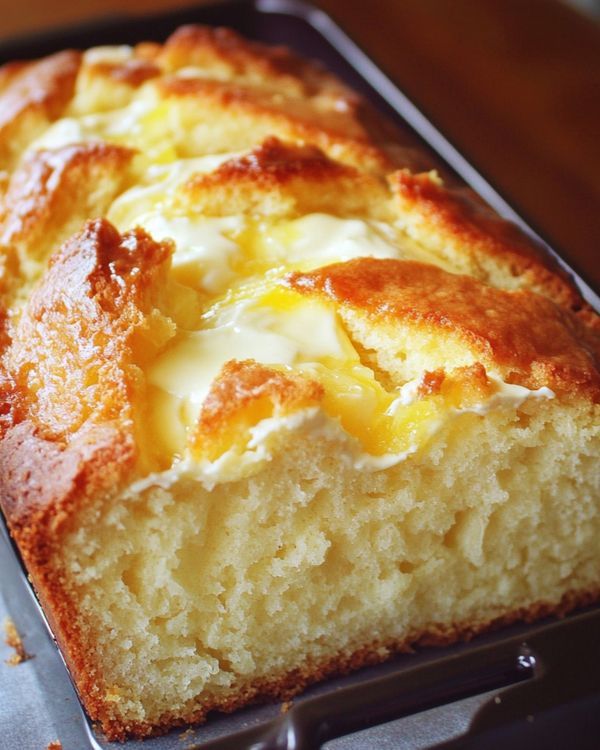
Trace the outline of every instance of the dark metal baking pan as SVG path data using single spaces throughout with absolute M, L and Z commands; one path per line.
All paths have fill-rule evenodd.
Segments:
M 600 610 L 596 607 L 570 616 L 561 621 L 548 621 L 531 626 L 520 625 L 478 638 L 472 643 L 397 657 L 386 664 L 326 682 L 303 693 L 283 714 L 280 704 L 247 708 L 229 716 L 215 715 L 207 724 L 184 734 L 178 729 L 162 738 L 124 743 L 127 750 L 213 749 L 294 750 L 369 750 L 376 748 L 420 749 L 497 748 L 576 748 L 597 750 L 600 744 Z M 516 212 L 325 13 L 299 0 L 235 0 L 139 18 L 115 16 L 92 23 L 0 43 L 0 62 L 18 58 L 35 58 L 66 47 L 84 48 L 95 45 L 131 43 L 145 39 L 162 40 L 180 24 L 193 22 L 229 26 L 261 42 L 286 44 L 304 56 L 316 58 L 365 96 L 397 126 L 406 140 L 428 151 L 436 162 L 474 188 L 500 214 L 520 225 L 572 276 L 589 302 L 600 311 L 600 298 Z M 0 589 L 7 588 L 10 613 L 39 609 L 38 627 L 44 619 L 3 523 L 3 574 Z M 65 750 L 115 747 L 95 732 L 77 705 L 59 731 Z M 0 750 L 30 750 L 26 745 L 15 745 L 14 732 L 8 745 L 0 734 Z M 65 675 L 64 694 L 72 692 Z M 3 695 L 3 700 L 18 700 L 17 696 Z M 60 657 L 56 651 L 50 657 L 57 662 Z M 36 699 L 45 700 L 43 690 Z

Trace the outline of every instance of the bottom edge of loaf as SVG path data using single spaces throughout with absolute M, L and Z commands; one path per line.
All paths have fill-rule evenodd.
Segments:
M 337 655 L 317 664 L 306 664 L 282 675 L 250 681 L 240 686 L 236 693 L 223 700 L 206 702 L 200 707 L 192 705 L 188 711 L 175 714 L 165 713 L 156 721 L 140 721 L 130 722 L 112 718 L 98 718 L 96 729 L 101 731 L 109 741 L 125 739 L 129 737 L 142 738 L 163 735 L 174 729 L 190 725 L 199 725 L 205 723 L 210 714 L 216 712 L 229 713 L 250 705 L 275 701 L 287 701 L 296 696 L 310 686 L 325 679 L 350 673 L 364 667 L 373 666 L 388 660 L 396 654 L 409 653 L 420 647 L 441 647 L 451 645 L 460 641 L 467 642 L 475 637 L 519 622 L 530 623 L 550 616 L 561 618 L 576 609 L 600 603 L 600 588 L 591 590 L 565 593 L 559 603 L 536 602 L 526 607 L 521 607 L 488 620 L 455 624 L 434 624 L 399 639 L 371 642 L 351 652 Z

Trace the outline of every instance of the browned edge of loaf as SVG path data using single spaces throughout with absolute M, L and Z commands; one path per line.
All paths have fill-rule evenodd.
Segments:
M 443 336 L 453 336 L 473 352 L 478 361 L 485 365 L 500 367 L 507 381 L 533 389 L 547 385 L 565 397 L 576 396 L 596 403 L 600 402 L 600 338 L 574 314 L 547 298 L 527 290 L 506 290 L 488 286 L 470 276 L 449 273 L 435 266 L 418 261 L 362 257 L 304 272 L 291 272 L 281 281 L 284 285 L 302 294 L 321 297 L 334 302 L 344 318 L 344 309 L 364 315 L 375 324 L 408 326 L 417 331 L 428 330 Z
M 98 721 L 108 740 L 124 740 L 130 737 L 149 737 L 163 735 L 175 728 L 193 724 L 204 724 L 213 712 L 230 713 L 248 705 L 278 701 L 287 701 L 301 693 L 308 687 L 327 678 L 342 676 L 368 666 L 374 666 L 388 660 L 394 655 L 411 653 L 422 647 L 444 647 L 460 642 L 468 642 L 477 636 L 520 622 L 531 624 L 545 617 L 561 618 L 578 608 L 589 606 L 600 602 L 600 588 L 589 591 L 567 592 L 558 604 L 539 602 L 506 613 L 487 621 L 452 624 L 433 624 L 420 631 L 416 631 L 403 638 L 386 641 L 373 641 L 349 653 L 336 656 L 318 663 L 307 663 L 279 677 L 257 680 L 241 685 L 237 693 L 229 698 L 196 708 L 192 707 L 184 716 L 165 714 L 156 722 L 123 722 L 119 720 L 105 718 L 101 713 L 90 718 Z
M 388 181 L 393 192 L 403 210 L 418 209 L 434 234 L 439 232 L 455 241 L 460 241 L 478 266 L 481 261 L 500 261 L 514 277 L 521 277 L 532 287 L 564 308 L 573 312 L 600 335 L 600 319 L 596 310 L 583 299 L 573 278 L 545 248 L 514 223 L 503 218 L 468 186 L 456 186 L 444 179 L 444 184 L 440 184 L 427 173 L 412 174 L 408 169 L 401 169 L 389 175 Z
M 110 492 L 111 481 L 116 486 L 133 462 L 135 447 L 132 436 L 107 425 L 94 432 L 94 441 L 74 445 L 64 438 L 51 440 L 38 436 L 31 423 L 17 415 L 15 427 L 0 440 L 0 499 L 48 615 L 66 655 L 75 680 L 93 718 L 101 720 L 108 735 L 117 739 L 130 732 L 142 736 L 163 731 L 178 724 L 202 721 L 210 709 L 230 711 L 253 700 L 287 696 L 324 677 L 382 660 L 381 648 L 402 651 L 419 642 L 445 644 L 518 619 L 534 619 L 550 612 L 561 612 L 597 599 L 599 593 L 573 593 L 561 607 L 538 604 L 490 623 L 458 625 L 448 629 L 432 626 L 429 630 L 393 644 L 372 644 L 352 654 L 269 681 L 247 685 L 242 695 L 225 703 L 191 711 L 186 717 L 165 716 L 156 727 L 148 724 L 125 726 L 107 716 L 98 685 L 97 669 L 87 652 L 53 558 L 74 509 L 83 506 L 95 494 Z M 239 70 L 253 67 L 272 80 L 279 78 L 299 85 L 308 96 L 334 87 L 345 100 L 359 133 L 343 133 L 367 154 L 380 153 L 375 162 L 388 172 L 407 163 L 407 153 L 389 151 L 387 140 L 390 131 L 383 118 L 370 112 L 367 104 L 324 71 L 281 48 L 276 50 L 248 41 L 233 32 L 189 27 L 176 32 L 164 45 L 139 45 L 142 75 L 129 76 L 133 86 L 160 72 L 190 64 L 201 50 L 207 50 Z M 394 184 L 399 195 L 422 208 L 435 223 L 469 245 L 478 244 L 490 255 L 508 254 L 516 260 L 515 273 L 529 272 L 551 298 L 595 324 L 597 320 L 564 272 L 556 270 L 552 261 L 540 253 L 536 244 L 490 212 L 471 191 L 442 190 L 422 176 L 403 173 Z M 25 116 L 37 117 L 41 127 L 61 115 L 72 93 L 81 56 L 66 52 L 26 65 L 15 64 L 0 70 L 0 133 L 11 134 Z M 11 449 L 11 440 L 23 441 L 22 456 L 29 456 L 21 467 L 20 486 L 6 491 L 3 459 Z M 0 368 L 0 422 L 11 408 L 12 393 L 2 388 L 3 373 Z M 312 123 L 301 131 L 309 145 L 320 129 Z M 0 352 L 11 343 L 6 329 L 0 325 Z M 15 154 L 8 148 L 5 155 L 0 146 L 3 163 L 11 164 Z M 112 67 L 109 74 L 116 78 L 128 77 Z M 321 128 L 321 141 L 325 143 L 328 130 Z M 0 308 L 1 324 L 7 313 Z
M 303 59 L 285 47 L 275 47 L 248 40 L 230 29 L 186 25 L 173 33 L 164 44 L 141 43 L 136 46 L 134 59 L 123 63 L 98 63 L 84 65 L 82 75 L 100 76 L 112 82 L 126 80 L 135 88 L 148 80 L 155 79 L 158 86 L 213 88 L 224 96 L 233 87 L 234 99 L 261 99 L 253 84 L 261 76 L 271 89 L 278 85 L 311 108 L 311 99 L 323 95 L 339 101 L 340 133 L 352 146 L 363 168 L 370 153 L 377 165 L 380 178 L 390 174 L 391 187 L 406 202 L 417 206 L 435 226 L 490 256 L 504 255 L 514 267 L 515 274 L 526 275 L 562 305 L 583 314 L 593 326 L 596 320 L 570 278 L 544 250 L 512 224 L 500 218 L 469 188 L 457 189 L 452 179 L 445 175 L 449 189 L 437 185 L 424 175 L 408 172 L 424 172 L 434 166 L 430 153 L 425 160 L 415 148 L 406 148 L 403 133 L 361 96 L 355 93 L 317 63 Z M 30 63 L 13 63 L 0 67 L 0 108 L 7 123 L 16 127 L 21 112 L 39 113 L 40 103 L 55 97 L 58 83 L 62 88 L 60 106 L 50 107 L 43 113 L 49 123 L 61 115 L 71 95 L 81 60 L 79 54 L 64 52 Z M 211 80 L 174 79 L 169 75 L 188 65 L 208 65 L 208 72 L 225 68 L 231 78 Z M 328 128 L 315 117 L 319 110 L 311 111 L 311 128 L 302 131 L 302 138 L 307 144 L 320 145 L 327 140 Z M 65 64 L 68 69 L 69 87 L 62 80 Z M 295 122 L 294 115 L 287 113 L 288 124 Z M 38 68 L 49 73 L 40 75 Z

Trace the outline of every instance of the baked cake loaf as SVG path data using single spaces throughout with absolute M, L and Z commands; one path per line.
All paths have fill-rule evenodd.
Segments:
M 164 43 L 63 52 L 37 62 L 11 64 L 0 70 L 0 322 L 0 489 L 2 506 L 90 717 L 112 738 L 149 735 L 260 699 L 289 697 L 314 680 L 383 659 L 416 643 L 445 644 L 517 618 L 528 620 L 597 600 L 600 592 L 600 323 L 567 277 L 552 267 L 535 246 L 468 191 L 446 183 L 402 145 L 357 96 L 326 72 L 283 49 L 252 44 L 229 31 L 186 26 Z

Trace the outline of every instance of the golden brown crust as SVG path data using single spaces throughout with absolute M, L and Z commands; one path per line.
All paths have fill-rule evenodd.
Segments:
M 14 172 L 8 185 L 2 208 L 2 244 L 12 244 L 28 238 L 32 246 L 32 252 L 36 251 L 40 237 L 52 229 L 51 222 L 62 223 L 66 214 L 77 213 L 86 218 L 95 211 L 102 212 L 103 208 L 99 205 L 88 206 L 96 181 L 110 179 L 114 173 L 115 180 L 124 171 L 134 153 L 131 149 L 106 143 L 96 142 L 66 146 L 58 149 L 36 151 L 27 156 L 19 169 Z M 78 201 L 85 201 L 86 213 L 76 205 Z M 117 193 L 117 184 L 112 192 Z
M 89 223 L 54 256 L 41 284 L 32 295 L 16 328 L 12 344 L 6 355 L 6 367 L 25 410 L 46 436 L 62 440 L 73 434 L 89 421 L 96 423 L 122 421 L 130 418 L 129 407 L 138 376 L 132 361 L 141 356 L 139 349 L 157 298 L 162 292 L 171 251 L 169 244 L 158 244 L 141 230 L 135 230 L 122 236 L 104 219 Z M 151 356 L 150 350 L 142 356 Z
M 0 255 L 10 258 L 13 252 L 20 261 L 20 269 L 16 268 L 13 260 L 12 282 L 25 281 L 31 274 L 28 267 L 30 260 L 42 261 L 57 247 L 82 226 L 89 217 L 102 216 L 127 179 L 127 171 L 134 154 L 133 150 L 120 146 L 98 142 L 92 142 L 32 152 L 12 174 L 0 212 Z
M 36 583 L 41 589 L 40 574 L 43 581 L 52 577 L 43 565 L 48 565 L 58 542 L 60 529 L 67 522 L 75 507 L 85 503 L 86 499 L 101 494 L 118 486 L 125 473 L 133 468 L 136 455 L 132 434 L 117 430 L 117 425 L 92 426 L 67 443 L 42 438 L 32 421 L 25 421 L 7 430 L 0 443 L 0 489 L 3 510 L 26 561 L 38 578 Z
M 100 61 L 85 65 L 86 76 L 90 78 L 97 76 L 101 78 L 105 78 L 117 84 L 125 84 L 132 88 L 136 88 L 140 86 L 149 79 L 156 77 L 161 74 L 161 70 L 156 64 L 147 60 L 133 58 L 124 62 L 116 62 Z
M 296 215 L 315 212 L 341 213 L 345 215 L 371 213 L 376 217 L 384 214 L 388 197 L 384 184 L 378 179 L 355 168 L 330 159 L 317 147 L 310 145 L 297 145 L 286 143 L 275 137 L 269 137 L 259 146 L 242 156 L 228 160 L 211 173 L 195 175 L 181 188 L 176 210 L 193 211 L 208 215 L 228 215 L 239 213 L 266 215 Z
M 94 427 L 72 440 L 68 445 L 40 437 L 31 422 L 24 422 L 9 429 L 0 441 L 0 500 L 12 534 L 16 540 L 52 629 L 69 663 L 69 668 L 83 695 L 93 696 L 97 693 L 99 677 L 91 653 L 83 644 L 74 602 L 66 595 L 63 571 L 58 564 L 62 534 L 65 528 L 72 525 L 76 510 L 90 499 L 114 492 L 125 476 L 130 475 L 136 460 L 136 448 L 131 435 L 109 426 Z
M 68 663 L 70 671 L 90 710 L 94 710 L 101 681 L 93 655 L 81 635 L 76 604 L 69 596 L 64 572 L 59 563 L 62 536 L 66 529 L 72 527 L 76 512 L 92 498 L 96 500 L 115 491 L 126 476 L 130 476 L 136 461 L 136 448 L 132 435 L 109 425 L 90 428 L 66 444 L 40 437 L 31 422 L 23 422 L 8 430 L 0 442 L 0 498 L 12 535 L 16 541 L 53 632 Z
M 319 180 L 330 177 L 357 177 L 361 176 L 358 170 L 331 160 L 324 155 L 322 151 L 312 145 L 296 146 L 286 144 L 274 137 L 267 139 L 259 146 L 246 155 L 226 161 L 210 175 L 228 181 L 250 182 L 260 190 L 263 184 L 269 186 L 289 183 L 300 177 Z
M 79 53 L 72 51 L 64 51 L 35 62 L 25 64 L 21 63 L 13 64 L 4 69 L 0 78 L 0 168 L 11 168 L 22 151 L 49 123 L 58 118 L 66 107 L 73 93 L 81 58 Z
M 332 138 L 336 136 L 361 139 L 365 139 L 365 147 L 369 148 L 365 132 L 351 113 L 318 103 L 306 98 L 288 99 L 279 92 L 234 82 L 224 82 L 201 78 L 171 76 L 161 78 L 156 84 L 162 94 L 167 97 L 192 98 L 197 102 L 210 103 L 229 110 L 232 115 L 238 110 L 250 112 L 258 118 L 266 117 L 275 125 L 279 123 L 291 133 L 300 134 L 313 131 L 318 137 L 328 136 Z
M 0 307 L 0 357 L 10 341 L 10 337 L 8 331 L 8 318 L 7 311 Z M 3 412 L 3 405 L 0 399 L 0 422 L 1 420 L 1 416 Z M 0 368 L 0 395 L 2 392 L 1 367 Z M 0 272 L 0 291 L 2 291 L 2 276 Z
M 420 398 L 425 398 L 428 396 L 439 393 L 444 382 L 446 375 L 445 370 L 439 369 L 431 372 L 426 371 L 420 380 L 417 393 Z
M 5 356 L 0 381 L 2 409 L 0 427 L 0 499 L 11 529 L 31 573 L 82 692 L 95 695 L 98 681 L 89 652 L 82 647 L 77 618 L 63 585 L 63 573 L 56 568 L 62 536 L 81 508 L 91 499 L 114 494 L 125 479 L 131 477 L 139 461 L 138 430 L 143 429 L 136 405 L 141 385 L 139 365 L 153 352 L 144 340 L 163 341 L 173 333 L 169 323 L 157 310 L 172 247 L 156 243 L 140 230 L 120 235 L 107 221 L 99 220 L 90 223 L 54 256 L 42 283 L 28 302 Z
M 496 285 L 528 288 L 544 294 L 561 306 L 580 314 L 588 325 L 594 326 L 600 332 L 600 319 L 583 301 L 571 280 L 547 254 L 513 224 L 503 219 L 488 207 L 474 192 L 467 188 L 448 188 L 430 174 L 413 174 L 405 169 L 390 175 L 389 182 L 398 210 L 399 223 L 413 236 L 425 239 L 426 243 L 436 246 L 440 252 L 452 251 L 469 264 L 468 272 L 485 281 L 496 278 Z
M 485 401 L 492 386 L 482 363 L 501 370 L 507 380 L 535 388 L 546 384 L 567 396 L 599 399 L 597 317 L 585 306 L 573 286 L 523 235 L 491 213 L 473 194 L 444 188 L 431 176 L 400 171 L 384 179 L 397 166 L 423 167 L 421 158 L 385 142 L 394 135 L 357 96 L 321 68 L 284 50 L 252 43 L 229 31 L 185 26 L 163 45 L 143 44 L 115 60 L 66 52 L 35 63 L 17 63 L 0 69 L 0 167 L 15 171 L 0 174 L 0 292 L 7 292 L 6 277 L 34 279 L 48 255 L 87 219 L 102 215 L 127 182 L 134 149 L 96 141 L 37 152 L 22 159 L 23 150 L 57 116 L 105 112 L 135 100 L 148 105 L 133 136 L 116 128 L 114 138 L 131 144 L 146 127 L 152 137 L 161 113 L 168 111 L 174 124 L 164 159 L 253 148 L 252 152 L 228 161 L 211 173 L 198 175 L 181 189 L 176 209 L 204 215 L 299 215 L 317 211 L 387 221 L 444 259 L 454 254 L 479 281 L 415 262 L 361 260 L 305 274 L 292 274 L 286 282 L 298 291 L 336 301 L 342 316 L 350 309 L 381 325 L 401 325 L 455 339 L 478 360 L 455 376 L 462 397 Z M 166 713 L 156 725 L 120 720 L 107 697 L 100 664 L 83 635 L 64 571 L 59 569 L 61 539 L 73 529 L 81 511 L 93 513 L 126 483 L 156 468 L 145 454 L 145 366 L 173 335 L 175 327 L 168 317 L 170 243 L 157 243 L 139 229 L 121 235 L 105 221 L 95 220 L 53 256 L 37 290 L 9 327 L 6 309 L 0 313 L 0 449 L 0 499 L 91 716 L 101 720 L 110 737 L 153 734 L 182 723 L 202 721 L 211 709 L 230 711 L 253 700 L 289 696 L 316 680 L 383 659 L 387 651 L 403 651 L 418 643 L 442 645 L 494 626 L 496 621 L 431 626 L 392 643 L 375 643 L 268 680 L 248 682 L 233 696 L 178 715 Z M 262 419 L 318 405 L 324 393 L 320 385 L 286 371 L 248 361 L 230 361 L 213 383 L 190 442 L 195 457 L 212 459 L 248 437 L 249 429 Z M 503 616 L 503 623 L 568 609 L 599 594 L 575 593 L 559 607 L 541 604 Z M 423 398 L 451 387 L 442 369 L 424 373 L 416 395 Z M 557 303 L 527 291 L 502 292 L 480 283 L 532 287 Z M 38 265 L 30 274 L 24 269 L 27 259 Z
M 171 77 L 158 79 L 154 85 L 158 88 L 161 98 L 197 111 L 203 110 L 214 124 L 214 134 L 226 129 L 227 135 L 227 150 L 238 150 L 251 147 L 258 141 L 272 134 L 294 142 L 315 144 L 332 157 L 375 173 L 383 174 L 393 168 L 393 164 L 387 155 L 372 144 L 367 135 L 352 114 L 318 105 L 307 99 L 287 100 L 276 93 L 246 86 L 236 83 L 225 83 L 204 79 Z M 225 150 L 220 146 L 214 150 Z
M 375 641 L 345 654 L 341 654 L 317 664 L 307 664 L 287 674 L 267 679 L 255 680 L 241 687 L 236 695 L 198 709 L 192 709 L 183 716 L 166 714 L 157 723 L 123 722 L 107 716 L 104 712 L 94 717 L 102 722 L 102 728 L 108 740 L 123 740 L 129 735 L 144 737 L 161 735 L 178 726 L 204 723 L 212 711 L 230 713 L 249 704 L 273 701 L 288 701 L 311 685 L 331 677 L 344 675 L 362 668 L 379 664 L 387 660 L 394 654 L 411 653 L 417 648 L 450 646 L 460 641 L 470 641 L 474 637 L 521 621 L 530 623 L 545 617 L 563 617 L 577 608 L 592 605 L 600 600 L 600 590 L 566 593 L 558 604 L 539 602 L 487 620 L 466 623 L 432 624 L 419 631 L 413 631 L 406 637 L 385 642 Z
M 215 79 L 258 85 L 262 89 L 271 89 L 292 99 L 312 100 L 315 105 L 330 112 L 344 113 L 344 133 L 363 138 L 366 134 L 382 153 L 370 151 L 369 158 L 373 160 L 373 164 L 402 166 L 417 170 L 431 167 L 431 160 L 425 159 L 412 142 L 406 146 L 402 133 L 364 100 L 327 71 L 319 63 L 296 56 L 288 47 L 270 46 L 247 40 L 230 29 L 195 26 L 185 26 L 176 31 L 167 41 L 162 49 L 153 50 L 152 58 L 161 64 L 167 74 L 185 68 L 198 67 Z
M 253 360 L 238 361 L 232 360 L 225 364 L 219 375 L 214 381 L 202 407 L 199 419 L 191 441 L 193 448 L 201 455 L 212 459 L 221 454 L 231 444 L 246 441 L 249 428 L 263 419 L 287 414 L 319 403 L 323 395 L 323 389 L 320 384 L 299 376 L 259 364 Z
M 361 258 L 325 267 L 307 273 L 291 273 L 285 283 L 302 294 L 318 294 L 336 302 L 340 306 L 364 313 L 372 320 L 411 326 L 441 336 L 454 336 L 487 366 L 501 369 L 506 380 L 531 388 L 546 386 L 565 394 L 580 394 L 598 401 L 600 397 L 599 351 L 593 338 L 586 341 L 586 333 L 575 317 L 545 298 L 526 290 L 506 291 L 490 287 L 471 277 L 451 274 L 431 265 L 417 262 L 387 259 Z
M 146 82 L 161 75 L 162 71 L 159 65 L 149 56 L 145 55 L 142 44 L 135 48 L 123 47 L 105 47 L 95 48 L 84 54 L 76 83 L 75 91 L 66 113 L 69 117 L 108 112 L 127 106 Z
M 198 67 L 210 73 L 217 79 L 244 80 L 266 86 L 272 86 L 294 96 L 309 96 L 326 93 L 330 96 L 342 97 L 351 102 L 358 102 L 358 96 L 344 86 L 318 64 L 299 57 L 284 46 L 271 46 L 248 40 L 231 29 L 189 25 L 181 27 L 171 35 L 155 58 L 167 73 L 190 67 Z
M 48 543 L 53 537 L 46 527 L 47 514 L 60 515 L 73 499 L 82 502 L 103 487 L 115 487 L 122 468 L 131 468 L 134 458 L 135 402 L 140 386 L 139 365 L 149 353 L 144 340 L 151 326 L 165 338 L 173 332 L 155 311 L 171 251 L 170 245 L 157 244 L 139 229 L 121 236 L 107 221 L 100 220 L 90 223 L 54 256 L 43 282 L 28 302 L 4 358 L 0 382 L 3 406 L 0 424 L 0 497 L 14 532 L 17 527 L 21 546 L 32 553 L 40 538 Z

